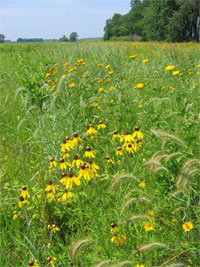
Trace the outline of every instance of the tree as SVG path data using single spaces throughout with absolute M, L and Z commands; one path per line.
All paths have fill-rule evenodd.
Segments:
M 5 39 L 5 35 L 4 34 L 0 34 L 0 43 L 3 43 Z
M 76 32 L 72 32 L 69 37 L 69 41 L 72 42 L 76 42 L 78 38 L 78 34 Z
M 68 42 L 69 40 L 64 34 L 63 37 L 59 38 L 59 41 L 62 42 Z

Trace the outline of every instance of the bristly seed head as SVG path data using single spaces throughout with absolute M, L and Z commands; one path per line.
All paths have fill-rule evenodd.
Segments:
M 64 177 L 66 176 L 66 173 L 64 172 L 62 172 L 61 176 Z
M 117 133 L 118 135 L 118 131 L 116 129 L 113 133 L 116 135 Z
M 59 161 L 61 162 L 59 163 L 61 163 L 65 162 L 64 161 L 63 157 L 62 159 L 61 157 Z
M 48 256 L 47 261 L 51 261 L 51 259 L 53 258 L 49 257 Z
M 129 133 L 129 131 L 127 130 L 125 130 L 125 135 L 128 135 Z
M 13 211 L 13 214 L 17 214 L 17 211 Z
M 111 223 L 110 227 L 111 225 L 111 228 L 113 228 L 117 226 L 115 223 Z
M 92 127 L 94 125 L 90 124 L 89 123 L 89 127 Z
M 33 266 L 34 264 L 34 262 L 33 261 L 29 261 L 28 265 L 29 263 L 29 266 Z
M 24 186 L 23 185 L 22 190 L 27 190 L 27 188 L 28 187 Z
M 111 158 L 108 156 L 106 156 L 106 160 L 109 160 Z
M 89 125 L 86 126 L 87 130 L 91 127 Z
M 66 189 L 65 188 L 64 193 L 67 193 L 69 191 Z
M 103 124 L 103 121 L 101 120 L 100 119 L 99 124 Z
M 66 138 L 62 139 L 63 144 L 67 143 L 66 142 L 66 139 L 64 139 Z
M 132 146 L 132 144 L 130 143 L 128 143 L 128 147 L 131 148 Z
M 50 193 L 52 192 L 51 189 L 48 189 L 47 192 Z
M 139 127 L 137 125 L 135 128 L 135 131 L 139 131 Z
M 86 151 L 90 151 L 91 149 L 90 145 L 89 147 L 88 145 L 86 148 Z
M 52 185 L 52 181 L 50 180 L 48 180 L 48 185 Z
M 73 173 L 71 172 L 72 171 L 68 172 L 68 177 L 72 178 L 73 177 Z
M 20 196 L 19 199 L 19 201 L 22 201 L 20 202 L 24 201 L 24 197 L 22 196 Z
M 118 147 L 117 150 L 120 151 L 123 149 L 120 147 Z
M 78 159 L 78 155 L 76 154 L 73 156 L 75 161 L 76 160 Z
M 54 159 L 53 157 L 50 157 L 50 160 L 51 162 L 55 160 Z
M 66 136 L 66 140 L 69 141 L 70 140 L 69 136 Z
M 74 137 L 77 138 L 78 136 L 78 134 L 76 133 L 74 133 Z

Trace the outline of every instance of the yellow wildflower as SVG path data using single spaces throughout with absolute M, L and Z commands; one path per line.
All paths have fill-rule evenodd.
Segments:
M 124 149 L 130 154 L 134 154 L 134 145 L 132 143 L 126 142 L 123 146 Z
M 115 72 L 112 70 L 107 73 L 110 75 L 114 73 Z
M 83 165 L 82 163 L 81 168 L 78 172 L 78 178 L 80 179 L 82 177 L 86 180 L 90 180 L 93 175 L 93 173 L 89 167 L 90 166 L 88 166 L 84 164 Z
M 192 229 L 193 229 L 194 226 L 193 225 L 191 222 L 184 222 L 186 223 L 182 224 L 182 228 L 183 228 L 185 232 L 190 231 Z
M 63 160 L 65 159 L 61 158 L 60 159 L 60 167 L 58 167 L 62 170 L 67 168 L 67 166 L 71 167 L 71 164 Z
M 131 143 L 133 140 L 134 142 L 134 139 L 131 134 L 130 134 L 128 130 L 126 130 L 124 134 L 125 135 L 121 137 L 120 142 L 123 142 L 128 143 L 126 142 Z
M 145 231 L 150 231 L 154 230 L 154 226 L 151 224 L 147 222 L 146 223 L 145 221 L 144 226 Z
M 97 90 L 100 92 L 102 92 L 104 89 L 102 87 Z
M 172 222 L 175 223 L 176 221 L 175 217 L 174 219 L 173 217 Z
M 138 107 L 141 108 L 144 106 L 141 104 L 139 104 Z
M 146 183 L 145 182 L 141 182 L 139 185 L 139 187 L 144 189 L 146 185 Z
M 92 161 L 90 158 L 88 161 L 88 164 L 89 168 L 97 174 L 97 170 L 99 170 L 99 166 L 93 162 Z
M 48 257 L 47 259 L 48 263 L 49 261 L 52 266 L 53 267 L 55 267 L 54 262 L 55 261 L 58 259 L 55 257 Z
M 131 55 L 128 57 L 133 59 L 134 57 L 135 59 L 137 55 L 133 54 L 135 55 Z
M 50 89 L 51 92 L 54 91 L 54 90 L 56 86 L 57 85 L 53 85 Z
M 106 126 L 103 122 L 104 121 L 99 121 L 98 127 L 98 131 L 99 129 L 103 129 L 107 127 Z
M 165 67 L 165 71 L 170 71 L 174 69 L 174 66 L 172 65 L 167 65 L 169 66 Z
M 102 63 L 98 63 L 97 66 L 100 67 L 102 66 Z
M 149 60 L 150 59 L 145 59 L 144 58 L 143 63 L 147 63 Z
M 50 75 L 50 73 L 47 73 L 46 76 L 47 79 Z
M 111 91 L 115 89 L 115 88 L 116 87 L 112 86 L 108 89 Z
M 144 84 L 143 83 L 139 83 L 135 86 L 134 87 L 134 88 L 138 88 L 139 89 L 143 88 Z
M 86 152 L 84 153 L 84 157 L 93 158 L 95 158 L 95 152 L 91 150 L 91 147 L 89 146 L 86 147 Z
M 37 259 L 35 262 L 31 261 L 29 261 L 29 266 L 35 267 L 39 267 L 39 266 L 37 262 Z
M 56 167 L 57 166 L 57 162 L 55 161 L 53 157 L 51 157 L 50 160 L 50 166 L 52 167 Z
M 86 134 L 87 136 L 90 135 L 94 135 L 98 132 L 92 127 L 92 124 L 91 124 L 87 126 L 87 130 Z
M 68 86 L 71 88 L 72 88 L 76 85 L 73 83 L 72 83 Z
M 72 196 L 72 192 L 67 190 L 66 188 L 61 198 L 62 201 L 65 201 L 69 199 L 70 198 L 72 198 L 73 194 Z
M 109 164 L 110 163 L 114 164 L 114 161 L 108 156 L 106 156 L 106 160 Z
M 20 195 L 21 196 L 25 199 L 26 197 L 29 198 L 30 198 L 30 195 L 28 191 L 26 186 L 23 186 L 22 189 L 22 191 Z
M 112 140 L 115 140 L 116 138 L 120 139 L 123 138 L 119 135 L 117 130 L 116 129 L 113 133 Z
M 112 99 L 111 98 L 110 103 L 114 103 L 114 99 Z
M 141 131 L 140 131 L 138 126 L 136 126 L 132 135 L 133 140 L 134 138 L 143 139 L 144 135 Z
M 25 204 L 27 204 L 29 205 L 31 203 L 27 200 L 25 200 L 23 196 L 20 196 L 19 199 L 19 203 L 18 204 L 21 209 Z
M 106 65 L 105 68 L 107 72 L 110 67 L 110 65 Z
M 175 71 L 171 74 L 174 76 L 178 75 L 180 72 L 181 71 Z
M 83 162 L 85 161 L 78 159 L 78 155 L 76 153 L 74 156 L 74 160 L 72 162 L 71 167 L 73 168 L 75 165 L 78 169 L 80 165 L 85 163 Z
M 13 220 L 17 219 L 19 215 L 18 215 L 17 211 L 13 211 Z
M 123 155 L 123 152 L 121 147 L 118 147 L 116 153 L 116 155 Z
M 111 226 L 111 233 L 119 232 L 119 229 L 115 223 L 111 223 L 110 228 Z
M 56 233 L 56 232 L 60 231 L 60 228 L 58 227 L 54 224 L 51 226 L 51 231 L 52 233 Z

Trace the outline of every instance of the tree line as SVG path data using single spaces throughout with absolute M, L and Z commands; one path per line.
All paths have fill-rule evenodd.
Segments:
M 158 41 L 181 42 L 194 40 L 199 42 L 200 28 L 200 0 L 130 0 L 131 9 L 126 15 L 114 14 L 112 18 L 108 19 L 104 28 L 104 40 L 108 40 L 114 37 L 137 35 L 137 36 L 141 36 L 143 41 L 150 41 L 154 40 Z

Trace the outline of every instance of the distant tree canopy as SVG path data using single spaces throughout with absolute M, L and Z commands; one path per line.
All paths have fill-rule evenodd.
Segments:
M 174 42 L 178 42 L 194 40 L 197 41 L 199 40 L 200 28 L 200 0 L 130 0 L 131 9 L 126 15 L 114 14 L 111 19 L 106 20 L 106 24 L 104 28 L 104 40 L 108 40 L 114 36 L 137 35 L 141 36 L 144 41 L 156 40 L 160 41 L 164 40 Z
M 59 38 L 59 41 L 62 42 L 68 42 L 69 40 L 64 34 L 63 37 Z
M 78 40 L 78 34 L 76 32 L 72 32 L 69 37 L 69 41 L 72 42 L 74 42 Z
M 19 38 L 18 37 L 17 42 L 42 42 L 45 40 L 41 38 Z
M 0 43 L 3 43 L 5 39 L 5 35 L 4 34 L 0 34 Z

